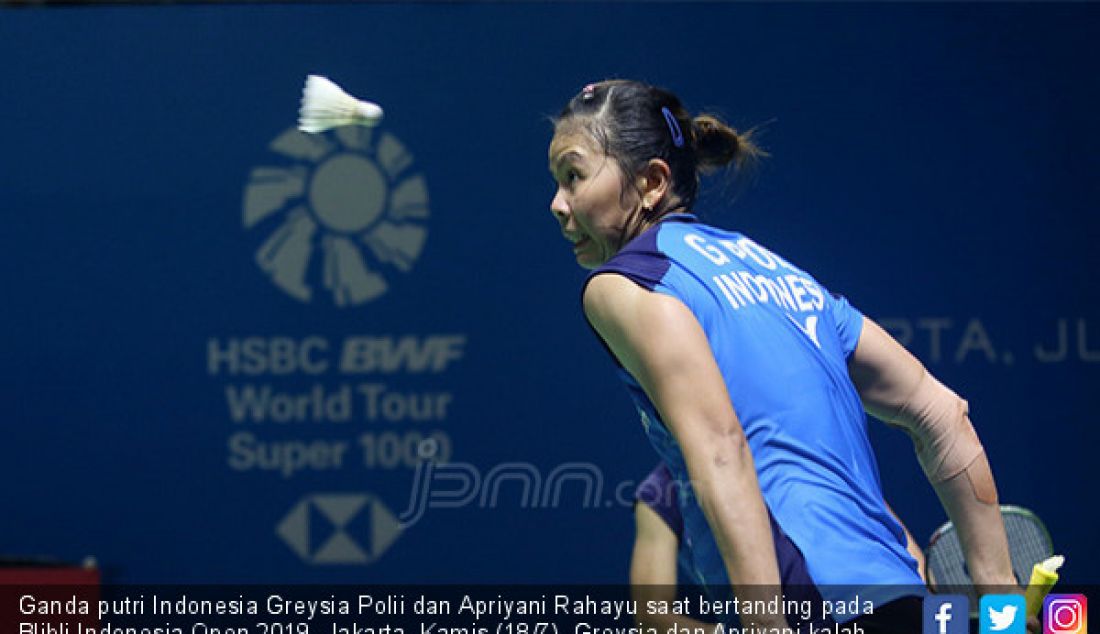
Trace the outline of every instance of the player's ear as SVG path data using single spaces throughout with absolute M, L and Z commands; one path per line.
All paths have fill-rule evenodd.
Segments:
M 655 158 L 650 160 L 638 173 L 637 184 L 641 199 L 642 206 L 651 209 L 656 209 L 661 201 L 672 192 L 671 171 L 668 164 L 664 160 Z

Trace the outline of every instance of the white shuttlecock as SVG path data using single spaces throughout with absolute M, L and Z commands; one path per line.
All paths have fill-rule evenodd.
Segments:
M 304 86 L 299 116 L 298 130 L 309 133 L 319 133 L 336 127 L 352 125 L 376 126 L 382 120 L 383 111 L 380 106 L 372 102 L 357 99 L 347 93 L 336 84 L 323 76 L 309 75 Z

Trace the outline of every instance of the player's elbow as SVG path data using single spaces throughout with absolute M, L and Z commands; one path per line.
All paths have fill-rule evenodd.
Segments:
M 903 389 L 907 396 L 899 400 L 900 404 L 895 405 L 896 412 L 886 420 L 905 428 L 917 439 L 924 441 L 950 433 L 966 420 L 969 410 L 967 401 L 948 388 L 932 376 L 927 370 L 923 370 L 920 376 Z
M 746 435 L 737 421 L 721 421 L 710 425 L 706 435 L 702 442 L 702 452 L 708 467 L 716 469 L 724 469 L 732 467 L 738 467 L 751 462 L 751 455 Z
M 940 482 L 953 477 L 968 467 L 983 450 L 969 417 L 969 405 L 967 401 L 925 372 L 918 385 L 899 413 L 899 420 L 915 439 L 921 464 L 931 481 Z

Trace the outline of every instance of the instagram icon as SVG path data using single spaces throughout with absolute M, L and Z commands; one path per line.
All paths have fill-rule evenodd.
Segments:
M 1085 596 L 1080 594 L 1051 594 L 1044 599 L 1043 608 L 1043 616 L 1044 634 L 1087 634 L 1087 604 Z

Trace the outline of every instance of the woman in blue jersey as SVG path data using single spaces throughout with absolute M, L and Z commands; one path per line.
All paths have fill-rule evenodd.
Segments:
M 992 472 L 968 417 L 966 403 L 932 377 L 916 359 L 842 297 L 830 294 L 809 274 L 745 236 L 701 223 L 692 213 L 701 171 L 727 165 L 742 168 L 759 154 L 750 140 L 709 115 L 692 117 L 674 94 L 639 82 L 607 81 L 586 86 L 559 114 L 549 152 L 549 167 L 558 187 L 550 207 L 579 264 L 593 270 L 582 293 L 585 315 L 616 361 L 650 440 L 678 482 L 689 483 L 699 503 L 683 514 L 685 537 L 714 533 L 708 551 L 695 553 L 699 574 L 708 579 L 727 577 L 738 600 L 772 600 L 787 575 L 806 580 L 831 605 L 874 605 L 872 618 L 848 611 L 831 617 L 838 623 L 894 623 L 879 631 L 919 631 L 921 580 L 906 550 L 902 528 L 883 503 L 877 467 L 867 436 L 865 411 L 910 433 L 919 460 L 961 536 L 969 570 L 981 590 L 1015 588 Z M 783 615 L 762 614 L 742 618 L 743 625 L 777 629 L 788 625 Z

